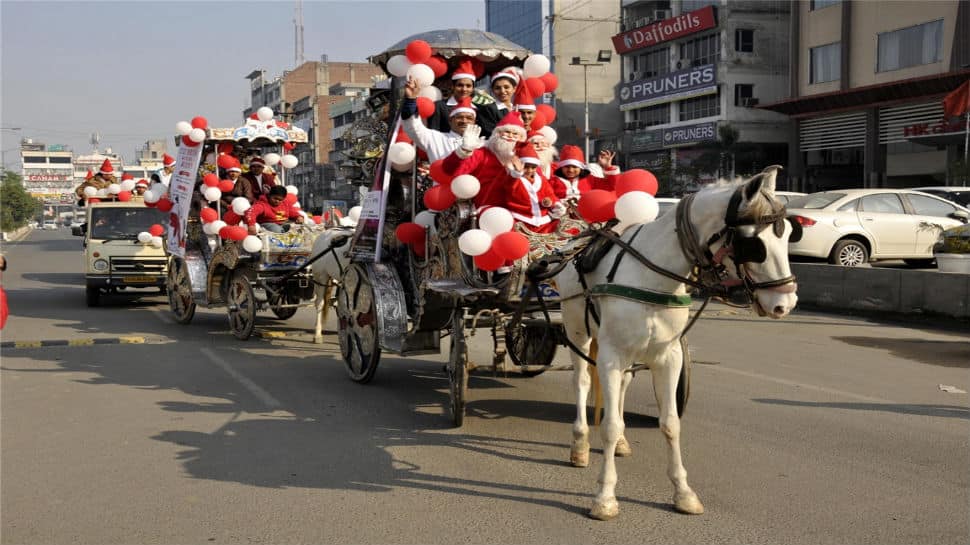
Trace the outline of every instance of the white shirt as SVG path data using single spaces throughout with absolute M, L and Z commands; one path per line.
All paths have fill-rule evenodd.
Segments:
M 461 146 L 462 136 L 452 131 L 445 133 L 425 127 L 419 116 L 416 114 L 401 122 L 404 130 L 420 149 L 424 150 L 428 156 L 430 163 L 445 158 Z

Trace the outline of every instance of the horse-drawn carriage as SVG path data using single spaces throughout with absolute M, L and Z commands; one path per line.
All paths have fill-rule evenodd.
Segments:
M 246 240 L 239 236 L 227 238 L 211 229 L 224 227 L 213 221 L 205 223 L 200 212 L 188 205 L 172 208 L 174 233 L 185 232 L 180 241 L 168 244 L 171 252 L 167 282 L 169 302 L 175 321 L 186 325 L 192 320 L 197 306 L 208 308 L 224 307 L 227 311 L 230 329 L 236 338 L 246 341 L 254 331 L 257 311 L 269 308 L 281 321 L 292 317 L 299 307 L 312 305 L 314 290 L 311 274 L 305 265 L 309 259 L 313 243 L 324 227 L 311 224 L 291 224 L 286 232 L 278 233 L 264 230 Z M 200 181 L 205 175 L 216 171 L 218 159 L 230 147 L 238 157 L 285 152 L 285 147 L 307 142 L 307 132 L 268 120 L 255 119 L 238 128 L 207 128 L 205 140 L 197 146 L 179 145 L 179 167 L 188 166 L 184 171 L 177 168 L 170 186 L 175 201 L 177 184 L 189 185 L 192 193 L 208 189 Z M 182 196 L 200 207 L 200 196 L 183 192 Z M 219 198 L 215 198 L 217 217 L 224 217 Z M 285 185 L 285 169 L 281 169 L 279 183 Z M 179 182 L 179 173 L 188 174 L 188 181 Z M 199 167 L 199 159 L 205 157 L 204 163 Z

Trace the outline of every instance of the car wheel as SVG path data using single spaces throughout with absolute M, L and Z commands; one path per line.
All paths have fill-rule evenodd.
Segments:
M 866 247 L 862 242 L 851 239 L 844 239 L 837 242 L 833 248 L 829 258 L 829 263 L 847 267 L 856 267 L 868 263 L 869 259 L 868 251 Z

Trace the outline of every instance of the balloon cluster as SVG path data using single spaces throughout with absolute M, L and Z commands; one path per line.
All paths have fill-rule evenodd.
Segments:
M 578 204 L 578 211 L 584 220 L 591 223 L 605 222 L 615 218 L 620 221 L 616 229 L 621 231 L 632 224 L 653 221 L 657 216 L 659 210 L 657 202 L 654 197 L 658 188 L 657 178 L 648 171 L 641 169 L 633 169 L 619 175 L 613 191 L 603 190 L 592 190 L 582 194 Z
M 163 245 L 163 240 L 161 236 L 165 231 L 163 226 L 159 224 L 153 224 L 148 231 L 143 231 L 137 234 L 137 240 L 144 244 L 150 244 L 156 248 L 161 248 Z
M 475 264 L 479 269 L 487 271 L 494 271 L 507 262 L 516 260 L 525 256 L 529 250 L 529 243 L 525 235 L 511 230 L 514 224 L 514 218 L 507 209 L 499 207 L 487 207 L 478 218 L 479 228 L 467 230 L 459 236 L 458 242 L 459 248 L 462 252 L 473 257 Z
M 206 137 L 206 131 L 208 127 L 208 123 L 207 119 L 201 116 L 195 116 L 190 122 L 184 121 L 179 121 L 176 125 L 176 132 L 182 136 L 181 141 L 183 145 L 190 147 L 195 147 L 202 143 Z

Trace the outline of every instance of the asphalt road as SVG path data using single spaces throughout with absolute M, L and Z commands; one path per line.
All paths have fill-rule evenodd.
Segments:
M 237 341 L 228 332 L 223 310 L 201 310 L 187 327 L 172 323 L 165 299 L 157 294 L 116 299 L 95 310 L 85 306 L 79 241 L 65 230 L 36 232 L 3 248 L 11 263 L 3 278 L 12 311 L 1 341 L 99 340 L 109 344 L 2 349 L 0 376 L 0 542 L 7 543 L 751 543 L 968 543 L 970 391 L 970 337 L 960 329 L 797 311 L 784 321 L 766 321 L 726 307 L 716 307 L 691 331 L 694 381 L 681 439 L 689 481 L 707 507 L 704 516 L 685 516 L 671 510 L 672 487 L 665 475 L 665 454 L 647 373 L 638 376 L 628 397 L 626 424 L 635 455 L 618 461 L 620 517 L 608 523 L 587 519 L 600 461 L 596 435 L 590 469 L 575 469 L 567 465 L 573 415 L 569 371 L 551 371 L 532 379 L 479 372 L 472 378 L 466 425 L 454 430 L 443 411 L 448 399 L 442 356 L 405 358 L 385 354 L 374 382 L 363 387 L 347 379 L 330 326 L 325 345 L 312 345 L 309 308 L 284 323 L 262 313 L 257 327 L 278 336 Z M 473 358 L 490 361 L 485 331 L 474 337 Z

